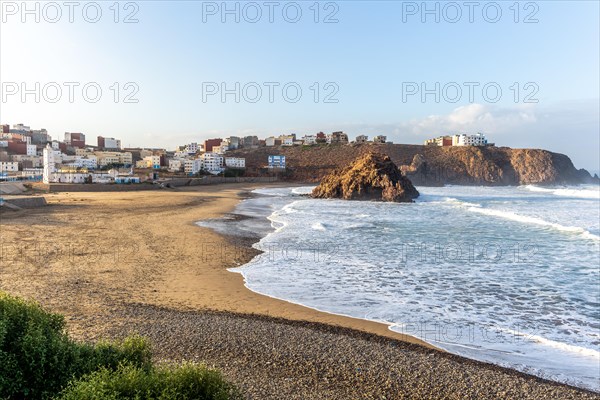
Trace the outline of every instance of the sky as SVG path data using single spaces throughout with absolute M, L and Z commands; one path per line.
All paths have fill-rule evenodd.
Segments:
M 267 136 L 291 133 L 300 135 L 343 130 L 352 136 L 384 134 L 395 143 L 420 144 L 427 138 L 444 134 L 484 132 L 496 145 L 546 149 L 568 154 L 578 168 L 600 171 L 600 82 L 599 3 L 595 1 L 481 2 L 420 2 L 383 1 L 291 2 L 109 1 L 87 2 L 28 2 L 26 11 L 21 1 L 1 1 L 0 37 L 0 124 L 24 123 L 35 129 L 46 128 L 54 138 L 62 140 L 64 132 L 84 132 L 90 145 L 98 135 L 121 138 L 123 145 L 168 148 L 213 137 L 249 135 Z

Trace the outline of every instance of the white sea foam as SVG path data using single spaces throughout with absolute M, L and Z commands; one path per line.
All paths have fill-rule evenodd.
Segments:
M 553 188 L 541 187 L 533 185 L 528 185 L 524 187 L 530 191 L 537 192 L 559 196 L 587 199 L 600 199 L 600 185 L 592 185 L 579 187 L 563 188 Z
M 600 361 L 600 351 L 593 349 L 569 344 L 552 340 L 536 335 L 529 334 L 522 332 L 506 329 L 505 331 L 509 334 L 522 337 L 526 340 L 530 340 L 543 345 L 563 351 L 585 356 Z
M 591 233 L 583 228 L 574 226 L 567 226 L 543 220 L 539 218 L 516 214 L 512 212 L 494 209 L 490 209 L 479 207 L 469 207 L 470 211 L 490 216 L 498 217 L 514 221 L 519 222 L 547 227 L 560 231 L 580 234 L 584 238 L 598 241 L 600 240 L 600 236 Z
M 318 222 L 316 222 L 312 226 L 311 225 L 312 229 L 323 231 L 325 231 L 328 229 L 322 223 Z

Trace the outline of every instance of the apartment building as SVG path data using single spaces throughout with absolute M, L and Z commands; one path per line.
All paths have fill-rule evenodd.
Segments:
M 79 133 L 65 132 L 64 137 L 64 143 L 69 146 L 82 148 L 85 147 L 85 136 L 83 133 Z
M 368 136 L 366 135 L 359 135 L 355 138 L 355 142 L 358 143 L 367 143 L 368 141 Z
M 203 169 L 213 174 L 218 174 L 223 172 L 224 168 L 223 169 L 224 160 L 223 156 L 213 152 L 208 152 L 201 155 L 202 165 Z
M 231 157 L 225 157 L 225 166 L 229 168 L 240 169 L 244 169 L 245 167 L 245 158 Z
M 339 132 L 334 132 L 331 134 L 327 136 L 327 143 L 332 144 L 338 143 L 343 144 L 347 144 L 348 142 L 348 135 L 341 131 L 337 131 Z
M 429 139 L 428 139 L 423 143 L 426 145 L 440 146 L 441 147 L 452 146 L 453 141 L 451 136 L 440 136 L 440 137 Z
M 485 135 L 481 133 L 475 133 L 477 134 L 470 135 L 464 134 L 460 134 L 452 136 L 452 146 L 486 146 L 488 143 L 487 139 Z
M 184 172 L 188 175 L 192 175 L 196 174 L 202 170 L 203 164 L 202 159 L 198 158 L 199 159 L 190 159 L 184 160 Z
M 120 150 L 121 148 L 121 140 L 113 138 L 104 137 L 102 136 L 98 136 L 97 139 L 97 147 L 103 150 Z

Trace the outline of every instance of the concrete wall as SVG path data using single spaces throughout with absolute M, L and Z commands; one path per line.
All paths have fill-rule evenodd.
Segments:
M 27 197 L 12 198 L 4 199 L 4 202 L 22 208 L 32 208 L 41 207 L 47 205 L 47 203 L 44 197 L 33 197 L 25 196 Z
M 34 188 L 45 190 L 50 193 L 57 192 L 115 192 L 128 191 L 151 190 L 157 190 L 159 185 L 145 184 L 48 184 L 39 184 L 39 186 L 34 184 Z
M 32 186 L 37 189 L 44 190 L 50 193 L 53 192 L 114 192 L 127 191 L 150 190 L 156 190 L 161 189 L 161 185 L 144 183 L 140 184 L 66 184 L 54 183 L 50 184 L 36 183 Z M 160 183 L 165 187 L 171 187 L 194 186 L 227 183 L 265 183 L 278 181 L 277 177 L 226 177 L 206 176 L 199 178 L 178 178 L 166 180 L 161 180 Z
M 207 176 L 200 178 L 178 178 L 162 182 L 164 186 L 170 187 L 191 186 L 207 185 L 225 183 L 265 183 L 278 181 L 277 177 L 218 177 Z

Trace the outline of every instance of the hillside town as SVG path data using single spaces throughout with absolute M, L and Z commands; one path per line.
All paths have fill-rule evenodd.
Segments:
M 20 123 L 12 126 L 0 124 L 0 181 L 28 180 L 49 183 L 102 183 L 131 184 L 157 180 L 161 176 L 242 176 L 246 168 L 246 159 L 231 153 L 236 150 L 277 147 L 378 144 L 390 143 L 385 135 L 377 135 L 370 140 L 367 135 L 358 135 L 352 142 L 346 133 L 338 131 L 327 134 L 320 132 L 300 137 L 295 134 L 288 134 L 261 139 L 257 136 L 214 138 L 178 146 L 174 149 L 122 147 L 122 140 L 113 137 L 97 136 L 95 144 L 91 144 L 83 132 L 65 132 L 63 141 L 52 138 L 46 129 L 33 129 Z M 484 134 L 478 133 L 473 135 L 463 134 L 427 139 L 424 145 L 449 146 L 490 146 Z M 284 155 L 275 154 L 265 157 L 264 168 L 268 171 L 286 170 L 286 160 Z

